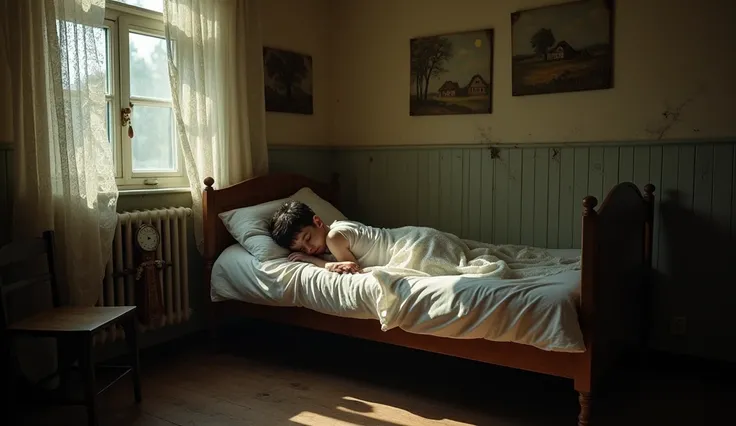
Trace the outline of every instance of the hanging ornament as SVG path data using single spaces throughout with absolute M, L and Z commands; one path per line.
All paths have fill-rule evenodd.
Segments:
M 134 136 L 134 132 L 132 124 L 132 112 L 133 104 L 129 102 L 129 107 L 122 109 L 122 126 L 128 126 L 128 137 L 132 139 Z

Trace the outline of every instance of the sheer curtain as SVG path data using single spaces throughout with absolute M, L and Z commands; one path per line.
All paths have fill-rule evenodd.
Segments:
M 56 235 L 58 263 L 63 293 L 70 304 L 92 306 L 98 299 L 106 261 L 110 252 L 116 221 L 117 190 L 111 146 L 107 138 L 106 115 L 106 42 L 103 28 L 105 0 L 7 1 L 8 22 L 5 33 L 11 75 L 14 121 L 13 238 L 39 236 L 44 229 L 53 229 Z
M 110 251 L 117 218 L 116 207 L 118 193 L 115 179 L 112 152 L 107 136 L 106 121 L 106 43 L 103 29 L 105 0 L 35 0 L 31 1 L 1 0 L 0 9 L 6 16 L 2 31 L 11 75 L 14 143 L 13 206 L 13 238 L 39 237 L 43 230 L 53 229 L 56 235 L 57 263 L 62 301 L 73 305 L 92 306 L 98 299 L 106 261 Z M 25 340 L 16 342 L 20 367 L 32 382 L 55 370 L 54 341 Z M 51 303 L 39 295 L 27 304 L 29 311 L 46 307 Z
M 192 195 L 197 246 L 201 253 L 203 247 L 202 226 L 202 202 L 203 180 L 209 176 L 215 178 L 215 186 L 221 188 L 253 176 L 267 173 L 268 159 L 265 131 L 265 115 L 262 61 L 262 51 L 257 0 L 165 0 L 164 17 L 168 46 L 170 79 L 179 140 L 183 152 Z

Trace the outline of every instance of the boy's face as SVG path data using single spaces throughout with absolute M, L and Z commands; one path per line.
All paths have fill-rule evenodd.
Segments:
M 302 229 L 297 235 L 291 247 L 291 251 L 299 251 L 314 256 L 323 255 L 326 251 L 326 239 L 327 231 L 325 226 L 319 217 L 315 215 L 313 220 L 313 224 Z

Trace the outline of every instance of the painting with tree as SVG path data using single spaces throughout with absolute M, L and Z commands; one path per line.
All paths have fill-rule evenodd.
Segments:
M 512 35 L 512 94 L 516 96 L 607 89 L 613 87 L 613 47 L 612 43 L 613 21 L 613 0 L 578 0 L 573 2 L 511 13 Z
M 275 48 L 263 47 L 265 91 L 265 111 L 302 114 L 309 115 L 313 114 L 313 97 L 312 56 Z
M 492 85 L 493 29 L 482 30 L 417 38 L 410 40 L 410 116 L 473 114 L 487 114 L 492 112 Z

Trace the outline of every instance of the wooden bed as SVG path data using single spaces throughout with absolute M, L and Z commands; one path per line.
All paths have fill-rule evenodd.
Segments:
M 378 321 L 343 318 L 336 322 L 334 317 L 304 308 L 264 306 L 237 301 L 217 302 L 217 309 L 213 309 L 210 297 L 210 281 L 213 264 L 221 252 L 235 242 L 218 217 L 221 212 L 287 197 L 304 187 L 309 187 L 320 196 L 339 208 L 339 185 L 336 177 L 329 183 L 322 183 L 296 174 L 274 174 L 254 178 L 215 191 L 213 178 L 206 178 L 203 199 L 205 283 L 204 291 L 210 330 L 214 332 L 223 316 L 238 315 L 293 325 L 469 359 L 482 362 L 572 379 L 579 396 L 580 412 L 577 425 L 588 425 L 590 421 L 591 396 L 600 389 L 600 383 L 612 370 L 623 355 L 643 349 L 647 287 L 650 275 L 653 220 L 654 185 L 646 184 L 643 195 L 633 183 L 620 183 L 609 192 L 597 210 L 598 200 L 591 195 L 582 199 L 582 265 L 580 287 L 579 321 L 583 332 L 586 351 L 581 353 L 549 352 L 527 345 L 478 339 L 470 340 L 454 339 L 409 333 L 397 328 L 386 332 L 381 331 Z

